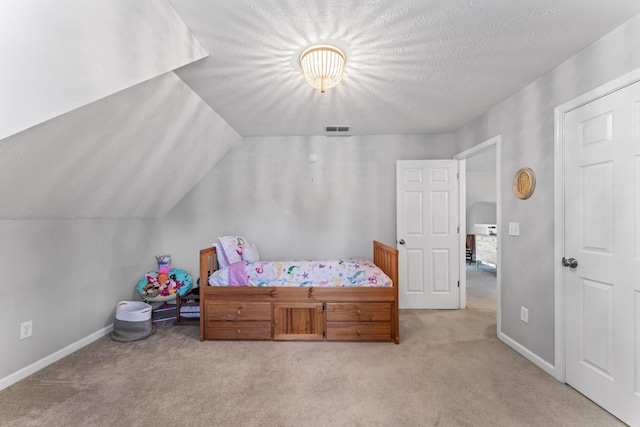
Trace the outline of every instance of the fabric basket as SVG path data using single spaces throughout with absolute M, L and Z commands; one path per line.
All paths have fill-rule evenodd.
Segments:
M 114 329 L 111 335 L 112 340 L 123 342 L 127 342 L 139 340 L 146 338 L 155 332 L 155 325 L 153 325 L 151 319 L 152 309 L 151 305 L 143 302 L 133 301 L 120 301 L 117 306 L 114 324 Z

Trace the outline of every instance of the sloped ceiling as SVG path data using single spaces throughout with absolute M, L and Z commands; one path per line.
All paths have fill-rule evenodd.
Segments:
M 0 202 L 0 219 L 147 218 L 164 216 L 241 137 L 219 115 L 170 70 L 207 55 L 168 2 L 147 0 L 97 0 L 89 2 L 36 0 L 27 2 L 9 0 L 0 2 Z
M 424 134 L 453 132 L 536 79 L 640 11 L 640 0 L 372 0 L 363 1 L 327 0 L 170 0 L 198 40 L 212 54 L 205 59 L 178 70 L 177 74 L 235 129 L 244 136 L 320 135 L 325 125 L 351 125 L 353 134 Z M 333 42 L 347 53 L 347 62 L 344 80 L 338 87 L 321 94 L 306 86 L 299 70 L 298 58 L 303 49 L 318 42 Z
M 232 145 L 240 140 L 240 136 L 173 73 L 166 73 L 158 78 L 145 82 L 0 141 L 0 219 L 71 218 L 147 218 L 163 216 L 204 176 Z
M 0 4 L 0 95 L 0 139 L 146 80 L 202 58 L 208 55 L 197 42 L 171 6 L 165 1 L 139 0 L 93 0 L 89 2 L 80 2 L 73 0 L 3 0 Z

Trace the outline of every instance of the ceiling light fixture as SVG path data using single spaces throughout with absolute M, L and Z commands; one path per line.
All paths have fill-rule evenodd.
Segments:
M 335 87 L 342 79 L 345 61 L 345 56 L 342 51 L 332 46 L 324 45 L 316 45 L 305 50 L 300 57 L 300 63 L 306 82 L 312 87 L 319 90 L 322 94 L 328 89 Z

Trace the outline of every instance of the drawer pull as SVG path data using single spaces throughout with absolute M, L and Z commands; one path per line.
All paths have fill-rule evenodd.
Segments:
M 241 333 L 240 329 L 237 329 L 236 332 L 237 336 L 238 335 Z
M 238 315 L 242 314 L 241 313 L 241 311 L 239 308 L 236 313 Z
M 359 330 L 357 330 L 356 333 L 357 335 L 361 335 L 361 331 Z
M 275 319 L 274 322 L 275 325 L 278 325 L 279 324 L 279 320 L 277 319 Z
M 361 315 L 361 311 L 359 310 L 358 309 L 356 313 L 359 317 Z

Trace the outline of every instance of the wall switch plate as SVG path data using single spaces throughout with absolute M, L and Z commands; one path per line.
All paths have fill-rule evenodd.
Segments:
M 510 222 L 509 225 L 509 230 L 508 228 L 509 233 L 507 233 L 511 236 L 519 236 L 520 234 L 519 227 L 519 223 L 517 222 Z
M 21 323 L 20 328 L 20 340 L 30 337 L 32 334 L 32 322 L 31 320 L 26 322 Z
M 522 306 L 521 307 L 521 321 L 525 322 L 523 323 L 528 323 L 528 309 Z

